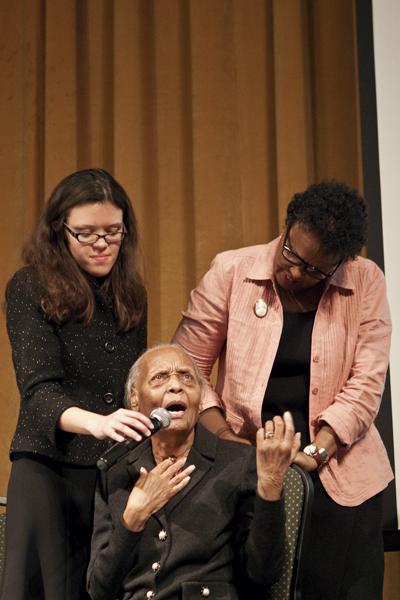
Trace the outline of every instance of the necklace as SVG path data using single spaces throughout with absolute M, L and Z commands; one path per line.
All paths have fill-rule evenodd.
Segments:
M 304 313 L 315 309 L 318 305 L 323 290 L 319 287 L 314 289 L 314 287 L 304 291 L 302 301 L 297 294 L 292 290 L 287 290 L 279 286 L 278 287 L 279 293 L 284 310 L 291 312 L 299 312 Z
M 156 463 L 158 464 L 163 461 L 167 459 L 171 460 L 174 464 L 178 459 L 185 457 L 187 457 L 191 449 L 192 445 L 188 446 L 190 447 L 184 449 L 181 453 L 176 453 L 164 456 L 160 454 L 158 454 L 153 448 L 153 453 Z
M 296 305 L 297 308 L 300 309 L 300 312 L 307 312 L 308 309 L 306 307 L 297 297 L 295 293 L 292 291 L 290 289 L 288 295 L 293 304 Z

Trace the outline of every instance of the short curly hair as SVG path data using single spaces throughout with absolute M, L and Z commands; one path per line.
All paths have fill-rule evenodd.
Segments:
M 322 247 L 327 254 L 339 257 L 342 261 L 355 258 L 365 243 L 367 238 L 368 218 L 366 202 L 357 192 L 341 182 L 332 180 L 310 185 L 304 192 L 295 194 L 287 207 L 286 225 L 288 230 L 296 223 L 298 223 L 321 240 Z

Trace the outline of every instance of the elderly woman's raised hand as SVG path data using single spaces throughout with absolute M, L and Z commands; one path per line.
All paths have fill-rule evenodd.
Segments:
M 196 467 L 193 465 L 183 468 L 187 458 L 182 458 L 175 461 L 168 457 L 149 472 L 142 467 L 140 470 L 140 475 L 131 492 L 123 515 L 123 521 L 126 527 L 132 531 L 141 531 L 152 514 L 156 512 L 166 505 L 168 501 L 186 486 L 190 480 L 190 476 Z
M 276 416 L 271 420 L 267 421 L 264 426 L 258 430 L 256 439 L 257 453 L 257 475 L 258 479 L 257 488 L 258 493 L 264 500 L 277 500 L 281 496 L 284 477 L 290 465 L 293 461 L 300 447 L 300 433 L 295 433 L 293 420 L 290 412 L 285 412 L 282 417 Z

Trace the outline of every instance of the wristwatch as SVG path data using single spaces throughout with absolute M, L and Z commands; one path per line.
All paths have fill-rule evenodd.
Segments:
M 304 447 L 303 451 L 306 455 L 311 457 L 315 459 L 317 463 L 318 467 L 319 467 L 327 463 L 329 459 L 329 455 L 325 448 L 316 446 L 316 445 L 312 443 Z

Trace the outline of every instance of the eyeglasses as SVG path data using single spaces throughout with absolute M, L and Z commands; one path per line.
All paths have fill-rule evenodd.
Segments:
M 340 260 L 337 264 L 332 270 L 327 273 L 316 267 L 310 264 L 305 261 L 292 250 L 288 244 L 287 238 L 289 234 L 289 230 L 286 234 L 286 237 L 282 247 L 281 253 L 285 260 L 296 266 L 300 268 L 308 275 L 313 278 L 321 281 L 332 276 L 336 271 L 340 265 L 342 261 Z
M 124 228 L 124 230 L 115 231 L 104 234 L 97 234 L 93 232 L 78 232 L 74 231 L 64 222 L 63 226 L 70 234 L 73 237 L 81 244 L 91 245 L 95 243 L 100 239 L 104 239 L 107 244 L 117 244 L 121 242 L 127 232 Z

